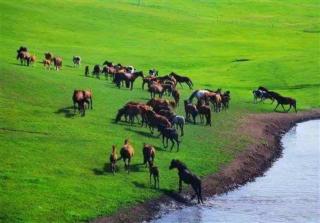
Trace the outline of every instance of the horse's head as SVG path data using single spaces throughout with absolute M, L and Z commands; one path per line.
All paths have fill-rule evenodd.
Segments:
M 119 108 L 115 121 L 116 124 L 119 120 L 120 121 L 121 118 L 125 112 L 125 108 L 121 108 L 120 110 Z

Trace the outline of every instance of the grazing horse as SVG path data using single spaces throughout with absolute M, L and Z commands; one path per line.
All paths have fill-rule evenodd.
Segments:
M 93 69 L 92 74 L 92 75 L 96 75 L 97 78 L 101 78 L 100 77 L 101 70 L 100 65 L 96 64 Z
M 168 142 L 169 138 L 172 144 L 170 150 L 171 152 L 175 144 L 174 141 L 177 143 L 177 153 L 179 150 L 179 145 L 180 143 L 178 134 L 176 129 L 175 128 L 167 127 L 163 125 L 159 124 L 158 126 L 158 130 L 162 136 L 162 140 L 164 148 L 167 148 L 168 146 Z M 166 138 L 166 146 L 164 142 Z
M 297 113 L 296 104 L 296 100 L 292 98 L 288 97 L 285 97 L 278 94 L 277 96 L 275 93 L 274 98 L 277 102 L 277 104 L 274 110 L 275 112 L 277 108 L 280 104 L 281 105 L 284 111 L 289 112 L 292 107 L 293 107 L 296 113 Z M 289 105 L 290 107 L 286 111 L 283 105 Z
M 89 66 L 87 66 L 89 65 L 85 66 L 85 76 L 88 76 L 89 74 Z
M 196 117 L 198 114 L 198 110 L 196 106 L 191 103 L 188 102 L 188 100 L 185 100 L 184 103 L 185 108 L 186 120 L 189 121 L 190 121 L 190 114 L 193 118 L 193 121 L 195 125 L 196 123 Z
M 200 100 L 204 100 L 207 94 L 211 93 L 210 91 L 206 90 L 195 90 L 191 95 L 189 98 L 189 102 L 192 103 L 194 97 L 196 97 L 198 101 Z
M 127 119 L 126 117 L 129 116 L 129 121 L 131 125 L 133 125 L 135 116 L 138 120 L 138 115 L 141 114 L 139 105 L 129 104 L 128 104 L 123 107 L 123 108 L 118 110 L 118 113 L 115 120 L 116 124 L 120 120 L 123 115 L 125 115 L 125 120 L 126 119 Z
M 85 116 L 85 101 L 86 103 L 85 95 L 83 90 L 74 90 L 73 96 L 72 96 L 74 111 L 75 114 L 76 110 L 76 104 L 78 104 L 78 109 L 79 113 L 83 116 Z
M 61 69 L 62 65 L 62 58 L 60 57 L 54 57 L 53 59 L 54 65 L 57 71 L 60 69 Z
M 151 145 L 144 143 L 142 153 L 143 151 L 143 163 L 147 168 L 147 163 L 150 167 L 151 162 L 154 162 L 155 154 L 156 153 L 155 148 Z
M 128 139 L 126 139 L 124 143 L 124 146 L 121 148 L 120 153 L 121 157 L 118 159 L 123 159 L 125 166 L 125 168 L 128 172 L 129 175 L 130 167 L 130 163 L 132 158 L 134 154 L 134 149 L 131 144 L 130 144 Z
M 158 184 L 158 190 L 159 188 L 159 170 L 157 166 L 154 166 L 153 161 L 151 161 L 149 165 L 149 170 L 150 178 L 149 176 L 150 180 L 150 186 L 151 184 L 151 179 L 152 175 L 154 179 L 154 187 L 156 188 Z
M 73 60 L 74 68 L 76 66 L 80 66 L 81 61 L 81 57 L 79 56 L 73 56 Z
M 173 97 L 175 102 L 177 106 L 179 106 L 180 96 L 180 94 L 178 90 L 174 88 L 172 91 L 172 97 Z
M 161 99 L 165 90 L 161 84 L 154 82 L 149 86 L 148 92 L 149 90 L 151 98 L 155 98 L 155 95 L 158 94 Z
M 112 152 L 109 158 L 110 162 L 111 171 L 113 174 L 113 175 L 115 174 L 116 166 L 117 159 L 118 159 L 115 146 L 113 144 L 112 148 Z
M 172 72 L 168 75 L 174 77 L 177 82 L 178 83 L 179 83 L 182 88 L 182 83 L 186 83 L 189 87 L 191 90 L 193 85 L 193 84 L 190 78 L 189 78 L 185 76 L 181 76 L 173 72 Z
M 210 125 L 211 127 L 211 110 L 210 106 L 202 104 L 201 105 L 201 101 L 198 101 L 197 106 L 198 111 L 200 116 L 200 120 L 202 124 L 204 121 L 204 116 L 206 119 L 206 125 Z
M 229 108 L 229 103 L 231 99 L 230 92 L 231 91 L 227 91 L 225 92 L 221 95 L 222 101 L 221 100 L 222 104 L 222 110 L 226 110 L 225 111 Z
M 192 187 L 195 192 L 196 195 L 198 200 L 198 203 L 203 203 L 202 194 L 201 183 L 201 179 L 190 171 L 185 164 L 178 160 L 173 159 L 169 167 L 170 170 L 176 168 L 178 169 L 179 181 L 179 194 L 182 190 L 182 181 L 186 183 L 187 184 L 191 184 Z M 192 200 L 194 197 L 193 195 Z
M 118 86 L 116 87 L 120 88 L 120 83 L 123 81 L 127 82 L 126 83 L 126 87 L 129 88 L 130 86 L 130 90 L 133 90 L 133 86 L 134 82 L 139 76 L 143 78 L 144 78 L 142 70 L 138 72 L 130 73 L 116 73 L 114 79 L 114 83 Z
M 182 116 L 178 115 L 174 115 L 172 119 L 172 125 L 175 126 L 178 131 L 179 127 L 181 132 L 181 138 L 184 134 L 184 132 L 185 118 Z
M 150 110 L 146 112 L 146 116 L 148 125 L 152 135 L 153 133 L 154 128 L 156 128 L 160 125 L 170 128 L 171 126 L 171 124 L 169 120 L 165 117 L 161 115 L 156 114 L 154 111 Z

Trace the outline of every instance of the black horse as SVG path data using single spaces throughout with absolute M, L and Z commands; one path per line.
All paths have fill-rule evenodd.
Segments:
M 137 71 L 139 72 L 129 73 L 116 73 L 114 77 L 114 82 L 119 89 L 122 81 L 125 81 L 127 89 L 129 86 L 131 91 L 133 88 L 133 84 L 136 79 L 136 78 L 140 76 L 140 77 L 144 78 L 143 72 L 141 71 Z
M 177 82 L 178 83 L 179 83 L 182 88 L 182 83 L 186 83 L 189 87 L 191 90 L 193 85 L 193 84 L 190 78 L 189 78 L 185 76 L 181 76 L 173 72 L 172 72 L 168 75 L 175 78 Z
M 98 64 L 94 66 L 92 73 L 92 75 L 96 75 L 96 77 L 100 79 L 101 68 L 100 65 L 99 66 Z
M 277 102 L 277 104 L 274 110 L 275 112 L 277 108 L 280 104 L 285 112 L 289 112 L 292 107 L 293 107 L 296 113 L 297 113 L 296 104 L 296 100 L 292 98 L 288 97 L 281 96 L 281 95 L 276 93 L 276 94 L 273 95 L 273 97 Z M 291 106 L 287 109 L 289 110 L 285 110 L 284 105 L 288 105 Z
M 203 203 L 202 194 L 201 183 L 201 179 L 190 171 L 185 164 L 178 160 L 173 159 L 169 167 L 170 170 L 176 168 L 178 169 L 179 181 L 179 193 L 181 192 L 182 188 L 182 181 L 186 183 L 187 184 L 191 184 L 192 187 L 195 192 L 195 196 L 192 196 L 191 200 L 192 199 L 197 195 L 198 203 Z

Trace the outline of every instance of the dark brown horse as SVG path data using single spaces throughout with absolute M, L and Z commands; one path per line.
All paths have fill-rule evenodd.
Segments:
M 162 140 L 164 148 L 167 148 L 168 146 L 168 140 L 170 140 L 172 145 L 170 150 L 171 152 L 175 144 L 174 142 L 178 143 L 177 144 L 177 153 L 179 150 L 179 143 L 180 145 L 179 136 L 177 130 L 175 128 L 167 127 L 163 125 L 159 124 L 158 126 L 158 130 L 162 136 Z M 164 141 L 165 141 L 166 139 L 166 145 Z
M 143 72 L 141 71 L 138 72 L 130 73 L 116 73 L 114 78 L 114 82 L 118 88 L 120 88 L 121 82 L 124 81 L 125 81 L 127 88 L 129 88 L 129 86 L 131 91 L 133 88 L 134 80 L 135 82 L 136 78 L 141 77 L 143 78 Z
M 202 195 L 201 180 L 198 176 L 194 174 L 189 170 L 185 164 L 178 160 L 173 159 L 169 167 L 170 170 L 176 168 L 178 169 L 179 181 L 179 194 L 182 190 L 182 181 L 186 183 L 187 184 L 191 184 L 192 187 L 195 192 L 195 196 L 194 196 L 190 199 L 193 199 L 196 195 L 199 203 L 203 203 Z
M 296 113 L 297 113 L 296 104 L 296 100 L 292 98 L 288 97 L 285 97 L 278 94 L 279 95 L 273 94 L 273 98 L 277 101 L 277 104 L 274 110 L 275 112 L 277 108 L 280 104 L 285 112 L 289 112 L 292 107 L 293 107 Z M 291 106 L 287 109 L 289 110 L 285 110 L 284 105 L 288 105 Z
M 193 84 L 190 78 L 189 78 L 185 76 L 181 76 L 173 72 L 172 72 L 168 75 L 174 77 L 177 82 L 178 83 L 179 83 L 182 88 L 182 83 L 186 83 L 189 87 L 191 90 L 193 86 Z
M 29 66 L 31 58 L 31 56 L 29 52 L 25 51 L 20 51 L 22 52 L 18 52 L 17 57 L 17 59 L 21 59 L 20 60 L 21 65 L 25 65 Z
M 151 145 L 144 143 L 142 151 L 143 153 L 143 163 L 147 168 L 147 163 L 150 167 L 151 162 L 153 162 L 155 157 L 155 152 L 156 154 L 155 148 Z
M 185 100 L 184 103 L 185 110 L 186 120 L 189 121 L 190 121 L 190 116 L 192 116 L 194 124 L 196 124 L 196 117 L 198 114 L 199 113 L 197 107 L 191 103 L 190 104 L 188 100 Z
M 171 127 L 171 124 L 169 120 L 165 117 L 157 114 L 153 111 L 150 110 L 146 112 L 146 116 L 148 125 L 151 132 L 153 135 L 153 131 L 155 127 L 156 128 L 160 125 L 167 127 Z
M 159 189 L 159 170 L 157 166 L 154 166 L 153 161 L 151 161 L 149 165 L 149 170 L 150 178 L 149 176 L 150 180 L 150 186 L 151 184 L 151 179 L 152 175 L 154 179 L 154 187 L 157 188 L 157 184 Z
M 175 87 L 172 91 L 172 97 L 173 97 L 175 102 L 178 107 L 179 105 L 180 97 L 180 93 L 179 92 Z
M 125 166 L 125 168 L 128 172 L 129 175 L 130 169 L 130 163 L 132 158 L 134 154 L 134 149 L 132 145 L 130 144 L 128 139 L 126 139 L 124 143 L 124 146 L 121 148 L 120 153 L 121 157 L 118 159 L 123 159 Z
M 204 116 L 206 119 L 206 125 L 210 125 L 211 127 L 211 110 L 210 106 L 206 105 L 201 103 L 201 101 L 198 101 L 197 106 L 198 112 L 200 116 L 200 120 L 202 124 L 204 121 Z
M 121 118 L 124 114 L 126 121 L 128 116 L 129 117 L 129 121 L 132 126 L 134 122 L 134 118 L 137 118 L 138 120 L 138 115 L 140 115 L 141 114 L 139 105 L 130 104 L 126 104 L 122 109 L 119 109 L 115 120 L 116 124 L 119 120 L 120 121 Z M 139 123 L 139 120 L 138 121 Z
M 60 57 L 54 57 L 53 59 L 54 65 L 57 71 L 61 69 L 62 65 L 62 58 Z

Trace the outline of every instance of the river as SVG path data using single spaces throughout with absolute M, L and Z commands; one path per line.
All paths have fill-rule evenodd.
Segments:
M 208 199 L 204 205 L 187 207 L 172 211 L 168 213 L 164 211 L 160 218 L 151 222 L 155 223 L 209 223 L 213 222 L 218 223 L 222 222 L 243 223 L 268 223 L 273 222 L 307 223 L 320 222 L 320 191 L 319 187 L 320 177 L 320 120 L 314 120 L 298 124 L 283 136 L 282 143 L 284 149 L 282 155 L 264 175 L 232 192 Z

